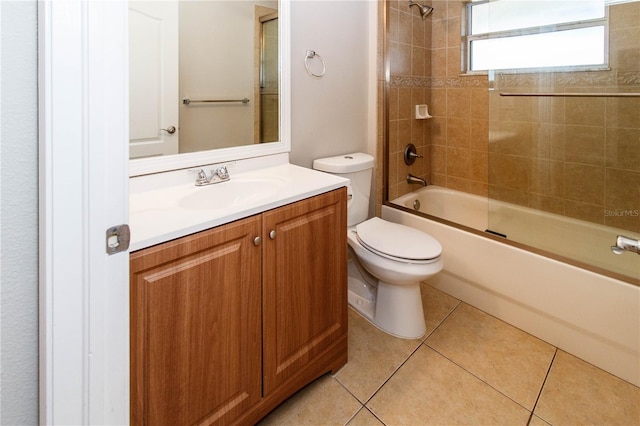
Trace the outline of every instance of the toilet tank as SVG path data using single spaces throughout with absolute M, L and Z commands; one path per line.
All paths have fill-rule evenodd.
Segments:
M 350 182 L 347 189 L 349 199 L 347 204 L 348 226 L 353 226 L 366 220 L 368 216 L 369 206 L 369 200 L 371 188 L 372 172 L 374 164 L 374 157 L 365 153 L 353 153 L 339 156 L 317 159 L 313 163 L 313 168 L 317 170 L 348 178 Z

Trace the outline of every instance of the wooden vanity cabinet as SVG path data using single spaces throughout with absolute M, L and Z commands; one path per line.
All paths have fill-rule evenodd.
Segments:
M 232 424 L 253 424 L 295 392 L 324 373 L 336 370 L 347 362 L 346 193 L 342 188 L 225 225 L 132 253 L 130 273 L 131 317 L 131 423 L 150 425 Z
M 269 236 L 266 241 L 263 267 L 264 375 L 264 391 L 267 395 L 283 384 L 347 334 L 346 244 L 346 192 L 336 191 L 312 198 L 264 213 L 263 226 Z
M 133 253 L 130 261 L 131 423 L 150 425 L 191 425 L 207 420 L 218 420 L 222 425 L 237 417 L 261 400 L 261 340 L 262 329 L 261 306 L 261 248 L 252 242 L 261 232 L 261 217 L 252 217 Z

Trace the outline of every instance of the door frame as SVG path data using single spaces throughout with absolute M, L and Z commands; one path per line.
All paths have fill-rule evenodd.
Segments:
M 128 222 L 128 90 L 127 1 L 64 0 L 38 2 L 39 44 L 39 222 L 40 384 L 40 424 L 127 424 L 129 420 L 129 329 L 128 251 L 110 256 L 106 254 L 105 232 L 108 227 Z

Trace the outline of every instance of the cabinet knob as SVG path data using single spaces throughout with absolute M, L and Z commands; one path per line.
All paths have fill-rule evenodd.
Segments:
M 255 246 L 259 246 L 261 243 L 261 238 L 260 236 L 256 236 L 253 241 L 253 242 Z
M 276 238 L 276 232 L 275 230 L 271 230 L 269 234 L 269 238 L 273 240 L 274 239 Z

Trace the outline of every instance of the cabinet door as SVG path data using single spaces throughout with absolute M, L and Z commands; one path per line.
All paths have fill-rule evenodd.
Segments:
M 346 190 L 343 188 L 262 214 L 265 234 L 263 273 L 264 349 L 264 393 L 268 394 L 329 349 L 339 340 L 345 338 L 347 331 L 346 218 Z
M 189 425 L 203 422 L 227 424 L 261 399 L 261 248 L 254 245 L 254 238 L 261 233 L 261 218 L 256 216 L 131 254 L 131 423 L 153 425 Z

